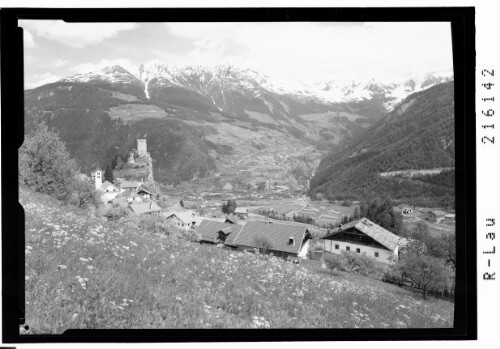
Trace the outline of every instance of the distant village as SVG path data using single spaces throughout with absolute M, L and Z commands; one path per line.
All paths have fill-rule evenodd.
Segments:
M 90 174 L 102 202 L 110 207 L 120 207 L 133 215 L 157 215 L 163 217 L 165 221 L 182 230 L 194 232 L 198 238 L 198 242 L 236 250 L 260 250 L 297 263 L 309 260 L 319 261 L 323 252 L 339 254 L 345 251 L 371 257 L 376 265 L 382 269 L 388 267 L 398 255 L 399 249 L 407 243 L 406 239 L 396 235 L 366 218 L 361 218 L 343 225 L 339 224 L 333 229 L 320 228 L 316 225 L 287 220 L 280 220 L 253 213 L 255 207 L 238 207 L 230 214 L 215 216 L 201 216 L 194 210 L 185 208 L 179 203 L 165 208 L 158 204 L 162 196 L 154 189 L 152 173 L 152 162 L 147 147 L 147 139 L 137 139 L 137 149 L 130 153 L 128 164 L 141 168 L 149 167 L 148 175 L 140 181 L 128 180 L 117 177 L 114 183 L 104 180 L 104 171 L 99 167 Z M 425 210 L 406 205 L 400 205 L 393 208 L 407 220 L 424 220 L 432 224 L 448 223 L 454 224 L 454 215 L 440 210 Z M 315 234 L 320 247 L 315 252 L 309 247 Z M 302 195 L 298 200 L 298 204 L 305 205 L 308 200 Z

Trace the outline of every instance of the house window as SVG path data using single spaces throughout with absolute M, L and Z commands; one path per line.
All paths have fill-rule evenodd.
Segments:
M 357 248 L 356 251 L 358 253 L 360 253 L 360 248 Z
M 375 257 L 379 257 L 379 252 L 374 252 Z
M 337 244 L 335 244 L 335 249 L 338 250 L 339 249 L 339 245 Z
M 346 251 L 350 251 L 350 247 L 348 246 L 346 246 Z

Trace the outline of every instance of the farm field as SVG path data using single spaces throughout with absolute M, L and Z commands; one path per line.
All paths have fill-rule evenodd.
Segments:
M 158 221 L 158 216 L 133 217 L 125 221 L 109 222 L 91 216 L 85 211 L 65 206 L 50 198 L 20 188 L 20 201 L 24 208 L 26 217 L 25 278 L 26 321 L 34 334 L 60 333 L 69 328 L 273 328 L 449 328 L 453 326 L 453 303 L 436 299 L 423 300 L 421 296 L 388 284 L 352 274 L 316 272 L 268 255 L 241 253 L 191 242 L 189 235 L 183 235 Z
M 428 222 L 424 220 L 418 219 L 412 219 L 410 220 L 404 220 L 403 223 L 403 227 L 409 230 L 411 230 L 420 222 L 422 222 L 426 224 L 428 228 L 429 232 L 430 235 L 434 237 L 439 237 L 443 234 L 450 233 L 455 230 L 455 227 L 453 226 L 439 224 Z
M 334 224 L 341 221 L 343 215 L 352 215 L 355 209 L 359 205 L 343 206 L 339 204 L 334 204 L 324 201 L 301 201 L 295 197 L 290 199 L 286 199 L 267 202 L 261 206 L 251 210 L 250 212 L 256 213 L 261 210 L 273 210 L 279 214 L 286 215 L 291 218 L 294 214 L 313 218 L 318 223 L 327 225 L 331 223 Z
M 327 224 L 330 223 L 335 223 L 341 220 L 343 215 L 352 215 L 356 206 L 342 206 L 337 204 L 333 204 L 326 202 L 321 202 L 313 201 L 307 203 L 307 207 L 297 211 L 297 214 L 313 218 L 319 223 Z

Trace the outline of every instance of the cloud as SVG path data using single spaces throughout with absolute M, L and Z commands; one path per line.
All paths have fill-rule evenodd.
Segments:
M 195 47 L 187 53 L 177 54 L 172 52 L 158 53 L 161 58 L 172 64 L 211 64 L 229 63 L 255 69 L 281 80 L 354 79 L 376 78 L 382 80 L 392 80 L 406 73 L 420 73 L 426 71 L 450 68 L 452 64 L 451 37 L 450 24 L 434 22 L 396 23 L 363 23 L 363 25 L 348 25 L 344 23 L 315 23 L 311 22 L 259 23 L 245 22 L 247 23 L 172 23 L 164 24 L 170 34 L 188 41 Z
M 25 89 L 31 89 L 37 87 L 60 80 L 60 77 L 51 73 L 46 73 L 36 74 L 25 78 Z
M 66 59 L 58 58 L 59 59 L 52 60 L 46 63 L 40 65 L 40 68 L 46 69 L 47 68 L 59 68 L 64 66 L 70 63 L 70 61 Z
M 135 64 L 134 64 L 128 59 L 115 59 L 114 60 L 104 59 L 98 62 L 89 62 L 80 64 L 70 69 L 76 73 L 84 73 L 96 71 L 113 65 L 120 65 L 131 73 L 134 74 L 137 68 Z
M 139 26 L 137 23 L 69 23 L 59 20 L 22 20 L 19 25 L 28 30 L 36 36 L 55 41 L 61 44 L 76 48 L 82 48 L 90 45 L 94 45 L 116 36 L 123 31 L 131 30 Z
M 27 48 L 34 48 L 36 45 L 33 36 L 27 29 L 23 30 L 23 34 L 24 46 Z

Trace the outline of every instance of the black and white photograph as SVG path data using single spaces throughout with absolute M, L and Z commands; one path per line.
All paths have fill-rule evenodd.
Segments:
M 477 340 L 477 306 L 486 307 L 476 294 L 492 294 L 496 276 L 494 204 L 476 202 L 476 173 L 485 173 L 485 149 L 495 148 L 495 66 L 475 59 L 475 7 L 370 8 L 326 7 L 192 7 L 153 8 L 146 0 L 142 8 L 2 8 L 0 12 L 2 91 L 2 343 L 167 343 L 185 345 L 250 342 L 294 348 L 315 340 L 319 348 L 337 341 L 364 341 L 367 346 L 395 348 L 395 340 L 409 347 L 413 341 Z M 477 188 L 494 195 L 493 188 L 481 180 Z M 474 120 L 474 107 L 484 111 Z
M 20 20 L 24 42 L 24 142 L 19 151 L 19 200 L 25 212 L 25 301 L 27 334 L 60 334 L 69 329 L 145 329 L 410 328 L 452 328 L 454 316 L 455 258 L 455 165 L 454 84 L 451 27 L 449 22 L 276 22 L 70 23 L 59 20 Z

